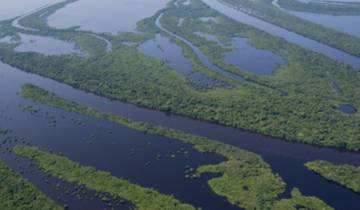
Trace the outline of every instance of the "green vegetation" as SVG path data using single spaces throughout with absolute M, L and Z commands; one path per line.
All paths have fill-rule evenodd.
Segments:
M 253 0 L 255 1 L 247 0 L 221 0 L 239 9 L 244 9 L 249 14 L 264 20 L 271 23 L 295 32 L 328 45 L 339 49 L 356 56 L 360 56 L 360 38 L 343 33 L 300 18 L 290 14 L 272 5 L 272 0 Z
M 83 185 L 88 188 L 100 192 L 106 192 L 128 200 L 134 204 L 139 210 L 166 210 L 170 209 L 177 210 L 195 210 L 195 208 L 190 205 L 182 203 L 174 198 L 174 196 L 164 195 L 154 190 L 142 187 L 132 183 L 124 179 L 112 176 L 109 172 L 99 171 L 91 167 L 82 166 L 68 159 L 68 158 L 44 152 L 34 147 L 17 145 L 13 148 L 13 152 L 17 154 L 37 161 L 42 169 L 58 178 Z
M 78 47 L 86 52 L 91 56 L 99 56 L 104 54 L 105 52 L 106 54 L 106 47 L 107 47 L 105 42 L 93 36 L 87 35 L 80 35 L 82 36 L 77 36 L 73 38 L 74 42 L 78 45 Z
M 161 135 L 181 141 L 185 143 L 193 145 L 195 149 L 201 152 L 206 152 L 218 154 L 227 158 L 228 160 L 217 165 L 209 165 L 200 167 L 197 171 L 198 176 L 204 173 L 220 173 L 222 177 L 211 179 L 209 182 L 210 187 L 219 195 L 225 196 L 230 202 L 246 209 L 259 209 L 270 208 L 277 203 L 289 202 L 285 200 L 279 200 L 279 196 L 285 189 L 285 184 L 279 176 L 273 174 L 269 165 L 263 161 L 261 157 L 253 153 L 241 149 L 199 136 L 185 133 L 181 131 L 166 128 L 142 122 L 136 122 L 129 119 L 114 115 L 100 112 L 92 108 L 83 106 L 79 104 L 64 99 L 56 95 L 31 84 L 27 84 L 22 87 L 21 95 L 26 98 L 44 104 L 69 111 L 102 119 L 121 124 L 133 129 L 153 134 Z M 313 200 L 313 198 L 303 197 L 304 200 Z
M 360 15 L 360 4 L 355 2 L 317 2 L 313 1 L 307 2 L 302 2 L 298 0 L 278 0 L 278 4 L 283 8 L 296 11 L 315 13 L 317 14 L 319 13 L 323 14 L 336 15 Z
M 315 197 L 307 197 L 302 195 L 300 191 L 296 188 L 292 190 L 291 194 L 292 198 L 290 199 L 284 199 L 274 204 L 274 209 L 279 210 L 293 210 L 304 209 L 323 210 L 328 210 L 333 209 L 330 207 L 322 201 Z
M 176 7 L 170 4 L 160 21 L 165 28 L 191 41 L 205 53 L 213 63 L 229 71 L 240 74 L 252 82 L 244 83 L 223 77 L 202 65 L 192 51 L 178 40 L 172 39 L 182 47 L 186 56 L 192 61 L 195 69 L 227 85 L 204 90 L 200 90 L 190 84 L 188 80 L 162 62 L 137 52 L 137 46 L 161 31 L 153 23 L 160 13 L 139 23 L 139 29 L 145 33 L 139 34 L 128 33 L 112 37 L 113 51 L 105 54 L 80 58 L 73 55 L 47 56 L 35 53 L 25 53 L 15 52 L 12 45 L 0 45 L 0 60 L 28 72 L 35 73 L 105 97 L 195 118 L 249 130 L 263 134 L 284 138 L 291 141 L 297 141 L 324 146 L 338 147 L 354 150 L 360 150 L 360 114 L 348 115 L 337 110 L 338 104 L 348 103 L 359 109 L 360 105 L 360 73 L 345 65 L 313 52 L 304 49 L 249 26 L 234 21 L 209 8 L 199 0 L 192 0 L 190 5 Z M 280 67 L 273 75 L 267 76 L 255 75 L 225 63 L 222 56 L 227 49 L 192 33 L 197 31 L 212 34 L 228 45 L 231 37 L 243 37 L 248 39 L 249 43 L 259 48 L 269 50 L 282 56 L 288 61 L 288 65 Z M 61 31 L 46 29 L 58 37 L 64 34 L 69 34 L 73 36 L 86 35 L 81 32 Z M 214 17 L 218 22 L 205 22 L 198 19 L 202 17 Z M 121 43 L 125 41 L 135 42 L 135 46 L 126 46 Z M 332 88 L 335 82 L 341 89 L 340 93 Z M 180 18 L 185 18 L 181 27 L 176 27 Z M 3 22 L 4 26 L 14 31 L 7 22 Z M 346 43 L 359 43 L 350 41 Z
M 29 182 L 6 166 L 4 162 L 0 160 L 0 209 L 3 210 L 59 210 L 64 209 L 59 206 L 53 201 L 48 198 L 41 192 L 37 189 Z
M 349 165 L 337 165 L 330 162 L 320 160 L 316 160 L 316 161 L 307 162 L 305 165 L 308 169 L 315 172 L 329 180 L 333 181 L 356 192 L 360 192 L 360 167 Z

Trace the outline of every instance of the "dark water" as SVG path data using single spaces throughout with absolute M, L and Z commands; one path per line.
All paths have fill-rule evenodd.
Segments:
M 69 183 L 65 181 L 53 177 L 39 169 L 36 163 L 24 158 L 20 158 L 15 156 L 10 153 L 3 150 L 1 156 L 0 154 L 1 159 L 5 160 L 10 168 L 11 168 L 15 171 L 21 171 L 21 175 L 32 183 L 33 185 L 44 193 L 58 204 L 64 207 L 66 206 L 70 209 L 76 210 L 81 209 L 94 209 L 111 210 L 109 209 L 120 210 L 133 209 L 133 205 L 127 201 L 120 198 L 114 198 L 108 194 L 104 193 L 97 193 L 94 191 L 89 190 L 82 186 L 77 185 Z M 109 202 L 105 202 L 101 200 L 102 195 L 106 195 L 108 198 L 112 198 Z
M 48 146 L 64 153 L 72 159 L 79 161 L 84 164 L 95 166 L 100 169 L 110 171 L 115 175 L 127 177 L 145 186 L 150 186 L 158 188 L 163 192 L 172 192 L 183 201 L 195 201 L 191 203 L 203 203 L 219 201 L 209 193 L 203 193 L 208 191 L 204 181 L 188 181 L 183 178 L 185 164 L 195 165 L 219 160 L 218 158 L 198 153 L 175 141 L 163 140 L 167 138 L 146 135 L 120 126 L 105 122 L 40 106 L 42 110 L 50 110 L 50 114 L 55 112 L 59 121 L 54 128 L 48 127 L 49 119 L 40 117 L 29 117 L 30 115 L 18 111 L 17 105 L 30 103 L 14 95 L 23 82 L 31 82 L 56 93 L 63 97 L 100 110 L 128 117 L 135 120 L 139 120 L 185 131 L 191 133 L 206 136 L 260 154 L 285 181 L 288 185 L 288 191 L 294 187 L 298 187 L 305 195 L 318 196 L 330 205 L 337 209 L 352 210 L 360 201 L 360 195 L 333 183 L 329 182 L 304 168 L 303 164 L 307 161 L 318 159 L 327 160 L 336 163 L 344 163 L 360 165 L 360 154 L 327 148 L 321 148 L 297 143 L 293 143 L 232 128 L 191 119 L 184 117 L 138 107 L 130 104 L 113 101 L 74 89 L 66 85 L 34 75 L 24 73 L 1 63 L 0 70 L 1 85 L 7 88 L 1 88 L 2 99 L 0 101 L 5 110 L 2 114 L 4 119 L 11 118 L 13 120 L 1 120 L 1 127 L 7 127 L 14 128 L 20 136 L 29 136 L 35 145 Z M 157 152 L 164 157 L 168 154 L 175 153 L 180 147 L 185 147 L 190 153 L 192 158 L 188 159 L 181 155 L 174 160 L 164 159 L 165 164 L 156 161 Z M 73 118 L 85 123 L 85 127 L 79 126 Z M 153 143 L 149 145 L 143 143 L 143 138 Z M 132 149 L 136 149 L 134 157 L 130 160 Z M 144 167 L 148 161 L 152 161 L 151 167 Z M 95 134 L 95 139 L 91 144 L 87 143 Z M 70 116 L 61 120 L 61 115 Z M 109 131 L 114 131 L 110 135 Z
M 156 59 L 165 61 L 169 67 L 173 69 L 187 77 L 201 86 L 205 87 L 209 86 L 216 81 L 199 72 L 194 70 L 191 61 L 184 56 L 183 52 L 181 47 L 170 41 L 170 39 L 164 36 L 157 34 L 154 39 L 149 40 L 141 44 L 138 48 L 139 51 L 152 57 Z
M 232 43 L 234 50 L 225 54 L 224 60 L 228 63 L 238 67 L 239 68 L 256 74 L 265 75 L 271 74 L 275 70 L 281 65 L 286 63 L 281 57 L 269 51 L 261 49 L 258 49 L 250 45 L 245 38 L 233 38 Z
M 346 53 L 340 50 L 331 47 L 303 36 L 287 30 L 259 19 L 255 17 L 248 15 L 241 11 L 235 9 L 216 0 L 201 0 L 206 4 L 213 9 L 239 22 L 247 24 L 276 36 L 283 38 L 289 42 L 293 43 L 305 48 L 324 55 L 328 57 L 350 65 L 355 68 L 360 69 L 360 58 Z
M 45 149 L 49 149 L 56 152 L 60 152 L 71 159 L 84 165 L 93 166 L 100 170 L 111 172 L 114 176 L 123 177 L 142 186 L 154 188 L 165 194 L 172 194 L 183 202 L 207 209 L 238 209 L 226 202 L 224 198 L 215 195 L 207 185 L 208 176 L 193 180 L 185 178 L 185 170 L 187 165 L 195 169 L 201 165 L 218 163 L 225 160 L 221 157 L 198 152 L 191 147 L 175 140 L 159 136 L 142 133 L 117 124 L 71 113 L 30 102 L 16 95 L 23 83 L 30 82 L 40 85 L 44 85 L 50 89 L 54 88 L 62 92 L 77 97 L 72 93 L 72 89 L 55 82 L 33 75 L 24 73 L 6 65 L 0 63 L 0 127 L 10 129 L 14 131 L 12 135 Z M 48 186 L 40 180 L 33 180 L 38 185 Z M 57 89 L 58 85 L 65 87 L 64 91 Z M 59 196 L 55 192 L 52 196 Z M 26 106 L 32 105 L 30 109 Z M 86 209 L 97 209 L 95 207 Z M 68 203 L 72 206 L 76 204 Z
M 357 110 L 353 105 L 349 104 L 340 104 L 338 108 L 339 110 L 347 114 L 354 114 L 358 111 Z

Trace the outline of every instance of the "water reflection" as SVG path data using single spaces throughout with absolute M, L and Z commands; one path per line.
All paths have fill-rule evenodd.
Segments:
M 203 4 L 204 3 L 213 9 L 239 22 L 250 25 L 254 27 L 262 30 L 276 36 L 283 38 L 289 42 L 293 43 L 305 48 L 324 55 L 334 59 L 350 65 L 356 68 L 360 69 L 360 58 L 349 54 L 321 43 L 311 39 L 287 30 L 259 19 L 255 17 L 248 15 L 241 11 L 233 8 L 220 2 L 217 0 L 202 0 Z
M 60 28 L 68 28 L 74 26 L 80 26 L 80 29 L 101 33 L 107 33 L 116 34 L 120 32 L 130 32 L 135 31 L 137 22 L 153 15 L 159 10 L 165 7 L 168 0 L 120 0 L 122 1 L 114 0 L 102 0 L 100 4 L 98 0 L 80 0 L 61 9 L 55 12 L 55 13 L 48 17 L 48 23 L 51 27 Z
M 225 58 L 224 58 L 226 62 L 245 70 L 253 73 L 262 75 L 267 74 L 271 74 L 275 70 L 281 65 L 286 63 L 281 57 L 269 51 L 255 48 L 249 44 L 246 38 L 233 38 L 232 42 L 234 49 L 233 51 L 225 53 Z
M 177 45 L 169 40 L 170 39 L 159 34 L 157 34 L 154 39 L 149 40 L 145 42 L 138 47 L 138 50 L 143 53 L 153 57 L 159 60 L 162 60 L 167 63 L 167 65 L 187 77 L 191 80 L 195 82 L 204 87 L 208 87 L 212 85 L 216 81 L 194 70 L 191 61 L 184 56 L 183 53 L 182 48 Z
M 24 34 L 20 33 L 21 42 L 15 49 L 16 51 L 21 52 L 35 52 L 47 55 L 54 55 L 73 54 L 71 53 L 77 54 L 81 54 L 81 51 L 77 50 L 74 43 L 67 42 L 63 41 L 50 37 L 37 36 L 33 35 Z

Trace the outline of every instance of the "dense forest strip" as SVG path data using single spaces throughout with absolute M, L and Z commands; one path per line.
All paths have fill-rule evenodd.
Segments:
M 256 17 L 294 32 L 310 38 L 353 55 L 360 56 L 360 38 L 328 28 L 320 25 L 300 18 L 290 14 L 272 5 L 272 0 L 257 0 L 253 1 L 247 0 L 220 0 L 233 6 L 238 9 L 240 9 L 249 14 Z
M 338 105 L 343 103 L 350 104 L 356 108 L 360 108 L 360 86 L 358 82 L 360 78 L 360 73 L 348 66 L 302 48 L 247 25 L 238 23 L 211 9 L 200 1 L 192 0 L 190 4 L 179 10 L 172 8 L 167 8 L 165 14 L 161 20 L 166 27 L 188 39 L 202 50 L 211 60 L 218 59 L 214 63 L 219 65 L 224 62 L 219 57 L 224 50 L 208 42 L 195 39 L 187 35 L 189 31 L 205 31 L 225 39 L 233 37 L 246 37 L 253 46 L 278 53 L 288 61 L 288 65 L 280 68 L 272 76 L 256 76 L 248 73 L 246 77 L 287 94 L 282 94 L 272 89 L 250 83 L 237 83 L 226 80 L 232 86 L 214 88 L 204 91 L 199 91 L 190 85 L 184 77 L 171 69 L 163 62 L 155 60 L 138 52 L 136 46 L 125 46 L 121 44 L 124 40 L 135 42 L 139 44 L 154 36 L 159 30 L 154 23 L 159 14 L 138 23 L 141 34 L 123 34 L 112 38 L 114 47 L 112 52 L 95 56 L 91 56 L 85 59 L 69 55 L 57 56 L 47 56 L 31 52 L 25 53 L 16 52 L 13 45 L 0 44 L 0 60 L 24 71 L 38 74 L 105 97 L 146 107 L 187 116 L 194 118 L 244 129 L 263 134 L 283 138 L 287 140 L 324 146 L 344 148 L 351 150 L 360 150 L 360 113 L 350 115 L 338 111 Z M 199 17 L 214 17 L 219 23 L 199 23 Z M 187 30 L 180 26 L 176 32 L 172 27 L 181 17 L 185 17 L 183 25 Z M 342 90 L 341 94 L 335 91 L 333 87 L 334 81 Z M 5 22 L 2 22 L 4 29 L 15 30 Z M 198 61 L 195 66 L 205 69 Z M 58 32 L 60 36 L 71 32 Z M 196 61 L 196 55 L 191 55 Z M 206 74 L 209 70 L 201 72 Z
M 106 192 L 128 200 L 134 204 L 138 210 L 196 210 L 191 205 L 182 203 L 172 196 L 162 194 L 152 189 L 142 187 L 132 183 L 122 178 L 112 176 L 109 172 L 101 171 L 97 171 L 95 168 L 83 166 L 64 157 L 42 151 L 34 147 L 17 145 L 13 149 L 13 153 L 38 161 L 40 168 L 56 177 L 70 182 L 79 184 L 96 191 L 101 192 Z
M 304 2 L 297 0 L 276 0 L 277 4 L 281 7 L 285 9 L 296 11 L 313 13 L 317 14 L 340 15 L 360 15 L 360 3 L 354 2 L 329 2 L 331 1 L 322 2 L 314 1 Z
M 342 165 L 333 164 L 333 163 L 327 161 L 317 160 L 315 161 L 308 162 L 304 165 L 310 170 L 313 171 L 318 174 L 331 181 L 335 182 L 356 192 L 360 193 L 360 167 L 358 167 L 351 165 L 346 164 Z
M 1 159 L 0 162 L 0 209 L 3 210 L 59 210 L 63 209 L 63 208 L 50 199 L 24 178 L 20 175 L 11 170 Z
M 200 167 L 196 172 L 200 175 L 204 173 L 218 173 L 222 176 L 210 180 L 209 184 L 213 191 L 219 195 L 224 196 L 232 203 L 246 209 L 264 209 L 271 208 L 275 205 L 278 206 L 294 204 L 294 208 L 300 202 L 302 205 L 308 205 L 314 207 L 322 206 L 331 209 L 327 205 L 317 198 L 302 196 L 298 193 L 293 195 L 295 196 L 289 200 L 285 199 L 279 200 L 281 193 L 283 193 L 286 185 L 278 175 L 273 174 L 269 165 L 259 156 L 253 153 L 200 136 L 185 133 L 181 131 L 166 128 L 142 122 L 137 122 L 123 117 L 101 112 L 89 107 L 83 106 L 74 102 L 69 101 L 31 84 L 27 84 L 22 87 L 21 94 L 24 97 L 31 100 L 68 111 L 95 117 L 99 119 L 103 119 L 123 125 L 136 130 L 164 136 L 175 139 L 194 146 L 194 148 L 201 152 L 208 152 L 218 154 L 227 158 L 228 160 L 217 165 L 209 165 Z M 299 196 L 303 198 L 299 200 Z

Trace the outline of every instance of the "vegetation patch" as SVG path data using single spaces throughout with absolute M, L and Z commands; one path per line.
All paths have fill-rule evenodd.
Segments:
M 20 175 L 11 170 L 1 159 L 0 161 L 0 209 L 3 210 L 62 210 L 63 208 L 50 199 L 29 182 Z
M 73 40 L 77 45 L 80 49 L 88 53 L 88 55 L 93 56 L 99 56 L 104 54 L 105 52 L 106 54 L 106 43 L 102 40 L 96 37 L 89 35 L 81 35 L 73 38 Z
M 316 160 L 316 161 L 307 162 L 305 165 L 308 169 L 326 178 L 327 179 L 337 183 L 356 192 L 360 193 L 360 167 L 355 166 L 346 164 L 342 165 L 337 165 L 327 161 L 320 160 Z
M 307 196 L 302 195 L 300 191 L 296 188 L 294 188 L 291 193 L 291 199 L 283 199 L 275 203 L 273 209 L 278 210 L 296 210 L 301 209 L 322 210 L 329 210 L 334 209 L 330 207 L 325 203 L 319 199 L 315 197 Z

